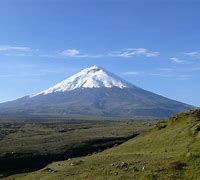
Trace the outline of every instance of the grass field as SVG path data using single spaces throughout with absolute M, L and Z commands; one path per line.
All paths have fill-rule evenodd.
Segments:
M 96 121 L 88 120 L 63 120 L 46 121 L 42 120 L 32 121 L 22 121 L 18 120 L 6 121 L 0 123 L 0 168 L 1 174 L 7 175 L 20 172 L 38 169 L 55 160 L 61 160 L 80 155 L 85 155 L 94 151 L 98 151 L 122 142 L 125 141 L 124 137 L 132 136 L 152 128 L 155 123 L 154 121 L 144 122 L 146 121 L 110 121 L 94 120 Z
M 65 161 L 55 162 L 40 170 L 32 173 L 20 174 L 7 178 L 9 179 L 23 179 L 27 180 L 32 179 L 67 179 L 74 180 L 78 179 L 97 180 L 109 179 L 113 180 L 118 179 L 122 180 L 125 179 L 182 179 L 200 179 L 200 132 L 200 109 L 188 112 L 179 114 L 172 117 L 167 121 L 159 122 L 153 129 L 148 132 L 145 132 L 133 139 L 121 145 L 90 156 L 75 158 Z

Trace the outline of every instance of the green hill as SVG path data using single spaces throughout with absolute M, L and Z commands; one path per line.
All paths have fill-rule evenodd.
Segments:
M 104 179 L 199 179 L 200 177 L 200 132 L 200 109 L 178 114 L 172 117 L 167 121 L 159 122 L 154 129 L 142 134 L 131 140 L 121 145 L 107 150 L 103 152 L 84 157 L 71 159 L 65 161 L 52 163 L 45 168 L 41 170 L 31 173 L 12 176 L 13 179 L 50 179 L 85 179 L 89 180 Z

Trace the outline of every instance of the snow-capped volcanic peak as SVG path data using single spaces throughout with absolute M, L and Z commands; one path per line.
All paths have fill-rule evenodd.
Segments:
M 130 85 L 126 82 L 122 80 L 118 77 L 107 71 L 95 65 L 93 67 L 87 68 L 72 76 L 61 82 L 50 88 L 35 95 L 35 96 L 40 95 L 44 95 L 52 93 L 57 92 L 71 91 L 78 88 L 99 88 L 103 87 L 108 88 L 117 87 L 122 89 L 123 88 L 128 88 Z

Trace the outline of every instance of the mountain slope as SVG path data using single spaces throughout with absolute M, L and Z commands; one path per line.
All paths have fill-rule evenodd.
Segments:
M 59 162 L 55 162 L 49 165 L 45 168 L 39 171 L 31 173 L 18 175 L 11 177 L 14 179 L 75 179 L 103 179 L 153 179 L 199 179 L 200 175 L 200 169 L 199 171 L 200 161 L 199 159 L 200 155 L 200 110 L 195 110 L 179 114 L 172 117 L 167 121 L 159 122 L 155 128 L 146 133 L 144 133 L 129 141 L 123 144 L 100 153 L 89 156 L 71 159 L 71 160 Z
M 142 118 L 147 117 L 160 118 L 166 117 L 175 113 L 192 108 L 192 106 L 172 100 L 166 98 L 144 90 L 133 85 L 125 81 L 105 70 L 96 66 L 92 66 L 92 67 L 85 69 L 52 87 L 34 95 L 25 97 L 18 100 L 0 104 L 0 114 L 25 114 L 64 115 L 87 115 L 100 116 L 123 117 L 133 117 Z

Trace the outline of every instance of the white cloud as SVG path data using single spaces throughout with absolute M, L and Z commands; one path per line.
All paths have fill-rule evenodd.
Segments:
M 159 53 L 157 52 L 152 52 L 144 48 L 130 48 L 126 49 L 114 52 L 98 54 L 85 54 L 80 52 L 79 50 L 75 49 L 68 49 L 61 52 L 60 55 L 64 56 L 65 57 L 71 57 L 88 58 L 92 58 L 109 57 L 117 57 L 128 58 L 136 56 L 154 57 L 159 55 Z
M 200 52 L 198 51 L 192 51 L 194 52 L 183 53 L 186 55 L 193 58 L 200 58 Z
M 66 57 L 81 58 L 98 58 L 104 56 L 103 54 L 85 54 L 80 52 L 79 50 L 75 49 L 69 49 L 62 51 L 60 54 L 61 56 Z
M 22 57 L 39 56 L 39 50 L 37 49 L 33 49 L 29 47 L 25 46 L 20 46 L 4 45 L 0 45 L 0 55 L 9 56 L 20 56 Z
M 25 51 L 23 52 L 31 51 L 31 48 L 30 47 L 20 46 L 16 46 L 4 45 L 0 45 L 0 50 L 1 52 L 10 51 Z
M 186 53 L 184 54 L 191 56 L 195 56 L 199 54 L 199 52 L 195 51 L 197 52 L 192 52 Z
M 185 63 L 185 61 L 175 57 L 173 57 L 169 59 L 174 63 L 180 64 Z
M 66 56 L 72 57 L 76 57 L 80 55 L 80 52 L 76 49 L 66 49 L 68 50 L 63 50 L 65 51 L 61 52 L 61 55 Z
M 104 57 L 105 58 L 110 57 L 110 58 L 114 57 L 129 58 L 139 56 L 148 57 L 146 58 L 159 56 L 159 54 L 160 53 L 151 51 L 145 48 L 130 48 L 124 49 L 117 51 L 106 52 L 98 54 L 94 53 L 84 53 L 74 48 L 70 48 L 63 51 L 54 52 L 50 53 L 46 53 L 39 50 L 24 46 L 18 46 L 4 45 L 0 45 L 0 53 L 1 55 L 12 56 L 19 56 L 23 57 L 30 56 L 40 57 L 53 58 L 100 58 Z
M 110 53 L 110 56 L 117 57 L 121 57 L 128 58 L 136 56 L 154 57 L 159 56 L 159 52 L 152 52 L 145 48 L 130 48 L 126 49 L 112 53 Z
M 198 61 L 200 58 L 200 51 L 195 51 L 191 52 L 184 52 L 179 55 L 179 57 L 173 57 L 169 59 L 174 63 L 179 64 L 194 64 L 200 62 Z

